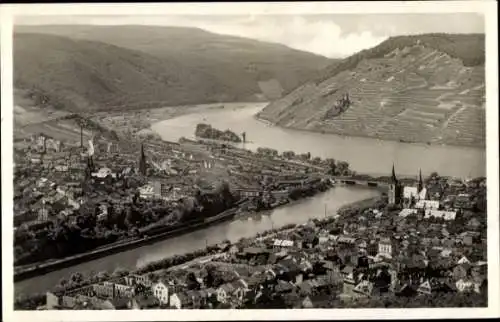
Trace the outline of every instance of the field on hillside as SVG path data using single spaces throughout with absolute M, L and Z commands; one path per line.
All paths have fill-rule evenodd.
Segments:
M 361 60 L 353 70 L 344 70 L 318 83 L 310 82 L 298 88 L 289 95 L 268 105 L 259 116 L 260 117 L 286 127 L 356 136 L 364 136 L 409 142 L 421 142 L 484 146 L 485 142 L 485 110 L 484 65 L 465 66 L 462 60 L 421 44 L 414 44 L 401 49 L 397 48 L 380 58 Z M 335 117 L 329 117 L 329 113 L 340 97 L 346 93 L 350 95 L 351 103 L 346 111 Z

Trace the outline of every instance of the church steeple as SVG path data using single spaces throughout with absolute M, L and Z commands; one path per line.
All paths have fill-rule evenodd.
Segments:
M 423 190 L 424 184 L 423 186 L 423 182 L 421 170 L 420 168 L 419 173 L 419 177 L 418 188 L 418 192 L 420 192 Z
M 394 163 L 393 164 L 392 169 L 391 182 L 393 183 L 397 183 L 398 181 L 396 177 Z

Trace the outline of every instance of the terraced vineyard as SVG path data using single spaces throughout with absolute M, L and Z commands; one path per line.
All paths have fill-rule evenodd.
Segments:
M 354 136 L 365 136 L 391 140 L 483 146 L 485 142 L 485 109 L 484 64 L 465 67 L 462 60 L 425 45 L 417 41 L 410 46 L 395 49 L 378 58 L 360 60 L 355 68 L 341 71 L 316 83 L 312 81 L 305 84 L 293 91 L 288 95 L 270 104 L 259 114 L 259 118 L 273 122 L 280 126 Z M 328 113 L 338 99 L 346 93 L 350 94 L 351 106 L 344 112 L 332 118 Z

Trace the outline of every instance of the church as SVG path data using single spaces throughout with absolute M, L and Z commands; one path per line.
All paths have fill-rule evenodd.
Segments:
M 394 165 L 393 164 L 392 171 L 391 180 L 389 185 L 388 198 L 389 204 L 398 205 L 404 203 L 407 207 L 416 202 L 420 200 L 426 200 L 427 191 L 424 186 L 421 172 L 420 170 L 419 176 L 419 180 L 417 186 L 403 186 L 396 177 Z

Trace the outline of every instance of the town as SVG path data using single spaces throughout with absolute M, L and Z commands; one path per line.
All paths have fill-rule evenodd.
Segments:
M 442 177 L 435 173 L 425 178 L 418 172 L 414 178 L 398 178 L 395 164 L 389 177 L 373 178 L 357 174 L 343 161 L 313 157 L 309 153 L 299 154 L 260 148 L 253 152 L 235 147 L 228 143 L 183 139 L 178 142 L 167 142 L 152 138 L 144 141 L 121 141 L 98 132 L 86 143 L 81 135 L 80 142 L 59 141 L 42 134 L 15 141 L 15 200 L 14 204 L 15 272 L 20 278 L 61 265 L 70 265 L 73 258 L 102 251 L 104 255 L 124 247 L 136 247 L 157 237 L 196 229 L 218 221 L 277 207 L 357 180 L 374 184 L 381 196 L 344 207 L 332 216 L 269 230 L 254 237 L 212 245 L 192 253 L 179 255 L 149 264 L 135 271 L 122 270 L 89 276 L 76 273 L 46 293 L 16 299 L 18 309 L 34 309 L 283 308 L 487 306 L 486 181 L 485 177 L 466 180 Z

